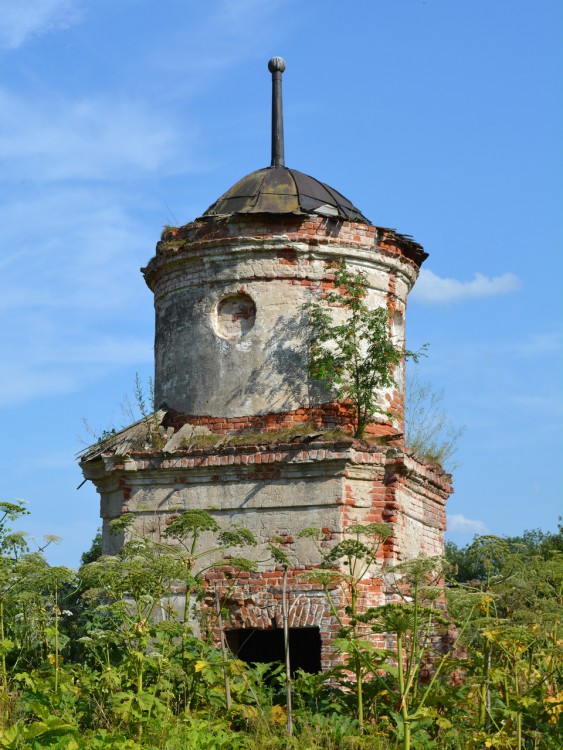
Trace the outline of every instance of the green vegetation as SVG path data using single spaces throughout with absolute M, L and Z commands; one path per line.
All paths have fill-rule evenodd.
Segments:
M 333 265 L 334 279 L 334 291 L 326 292 L 323 302 L 311 302 L 303 307 L 308 314 L 307 324 L 311 340 L 308 367 L 311 378 L 329 384 L 337 399 L 351 402 L 355 416 L 355 437 L 363 438 L 366 427 L 375 420 L 378 413 L 389 417 L 389 412 L 380 402 L 381 391 L 396 386 L 395 371 L 408 357 L 416 361 L 420 355 L 394 343 L 392 339 L 388 310 L 384 307 L 370 309 L 365 301 L 368 293 L 367 277 L 364 272 L 351 273 L 344 263 Z M 340 320 L 333 314 L 335 310 L 342 310 L 345 316 Z
M 350 435 L 337 428 L 329 429 L 320 428 L 313 422 L 305 422 L 273 430 L 265 430 L 261 431 L 247 430 L 240 433 L 227 435 L 201 432 L 197 432 L 183 441 L 181 445 L 182 449 L 209 448 L 222 446 L 269 445 L 277 445 L 295 441 L 315 435 L 321 440 L 333 441 L 343 439 L 350 439 Z
M 457 464 L 452 460 L 457 449 L 459 441 L 465 431 L 465 427 L 456 425 L 451 422 L 443 405 L 445 394 L 444 389 L 436 389 L 431 382 L 423 380 L 420 376 L 418 370 L 415 368 L 407 372 L 405 395 L 405 444 L 410 448 L 423 456 L 433 463 L 439 464 L 450 473 L 455 470 Z
M 449 542 L 446 553 L 451 561 L 455 583 L 448 594 L 449 613 L 463 618 L 471 607 L 470 625 L 466 638 L 467 656 L 464 681 L 476 701 L 475 738 L 487 747 L 533 748 L 547 746 L 547 737 L 561 738 L 563 711 L 561 616 L 563 605 L 563 525 L 556 534 L 530 530 L 519 537 L 480 536 L 461 550 Z M 510 729 L 510 745 L 506 737 Z
M 206 566 L 229 566 L 231 581 L 253 569 L 253 563 L 240 555 L 254 540 L 247 530 L 235 527 L 223 533 L 209 515 L 199 510 L 179 513 L 158 541 L 137 536 L 131 515 L 124 515 L 115 526 L 118 533 L 126 531 L 128 540 L 117 557 L 102 556 L 96 541 L 79 571 L 47 565 L 41 551 L 30 551 L 24 536 L 10 527 L 27 511 L 20 501 L 0 504 L 0 746 L 4 750 L 158 750 L 280 749 L 311 750 L 457 750 L 491 748 L 498 750 L 560 750 L 563 714 L 561 615 L 563 607 L 563 527 L 556 534 L 533 531 L 514 538 L 480 537 L 463 549 L 448 544 L 448 561 L 426 558 L 382 570 L 380 550 L 390 531 L 384 524 L 351 527 L 349 538 L 327 550 L 322 530 L 310 529 L 303 533 L 319 545 L 323 566 L 303 574 L 324 589 L 340 631 L 336 644 L 343 664 L 323 674 L 299 673 L 289 681 L 284 665 L 246 664 L 213 643 L 222 619 L 228 628 L 228 611 L 218 602 L 217 612 L 207 609 L 197 638 L 185 621 L 186 608 L 180 607 L 171 590 L 186 587 L 190 607 L 203 595 L 202 572 Z M 365 609 L 361 589 L 369 578 L 386 582 L 387 605 Z M 281 550 L 271 544 L 272 557 L 283 569 L 288 563 Z M 290 686 L 293 709 L 290 737 L 286 706 Z M 452 581 L 444 588 L 441 583 L 444 576 Z

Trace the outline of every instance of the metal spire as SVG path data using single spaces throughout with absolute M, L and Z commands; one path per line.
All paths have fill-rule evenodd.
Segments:
M 271 167 L 285 166 L 284 157 L 283 111 L 282 100 L 282 75 L 286 68 L 286 64 L 284 59 L 280 57 L 273 57 L 268 64 L 268 68 L 272 75 L 272 148 Z

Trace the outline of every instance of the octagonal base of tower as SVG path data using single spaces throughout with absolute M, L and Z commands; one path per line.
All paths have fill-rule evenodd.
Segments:
M 272 561 L 268 546 L 274 539 L 292 560 L 287 579 L 289 624 L 299 640 L 298 629 L 317 629 L 319 636 L 319 666 L 325 669 L 339 661 L 331 645 L 340 627 L 321 586 L 306 575 L 321 563 L 320 551 L 311 539 L 299 537 L 302 530 L 313 527 L 321 529 L 321 552 L 346 537 L 347 529 L 356 524 L 388 523 L 393 532 L 380 549 L 381 568 L 418 556 L 442 555 L 445 524 L 445 503 L 451 491 L 450 475 L 404 448 L 402 436 L 391 431 L 364 441 L 327 429 L 295 431 L 291 442 L 275 442 L 276 432 L 265 431 L 258 442 L 197 447 L 202 428 L 182 421 L 177 413 L 159 412 L 153 419 L 158 421 L 159 446 L 154 448 L 155 421 L 144 420 L 85 454 L 81 463 L 85 476 L 93 481 L 101 496 L 104 554 L 116 554 L 126 537 L 111 533 L 110 522 L 127 511 L 135 515 L 134 525 L 127 533 L 159 540 L 171 518 L 186 509 L 206 510 L 225 530 L 235 523 L 252 531 L 258 543 L 250 554 L 257 562 L 256 572 L 237 571 L 226 566 L 208 571 L 204 577 L 209 596 L 197 605 L 200 613 L 213 609 L 216 591 L 228 615 L 225 624 L 231 646 L 245 658 L 251 658 L 240 634 L 258 630 L 273 631 L 282 627 L 282 568 Z M 360 582 L 360 608 L 382 605 L 394 598 L 392 587 L 378 568 Z M 341 610 L 346 604 L 346 592 L 336 587 L 331 596 Z M 265 651 L 270 635 L 257 637 L 259 655 Z M 201 537 L 202 549 L 211 546 L 212 540 Z M 186 592 L 176 592 L 181 600 Z M 192 434 L 191 443 L 184 436 Z

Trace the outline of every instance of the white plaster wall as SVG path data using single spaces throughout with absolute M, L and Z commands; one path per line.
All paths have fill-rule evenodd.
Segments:
M 255 480 L 238 481 L 222 476 L 221 482 L 199 481 L 163 486 L 147 482 L 147 476 L 141 480 L 145 486 L 133 487 L 127 504 L 128 511 L 136 514 L 134 533 L 159 539 L 166 527 L 166 521 L 173 513 L 191 509 L 207 510 L 225 530 L 237 524 L 252 531 L 258 543 L 255 548 L 247 548 L 236 553 L 257 560 L 262 567 L 272 568 L 272 560 L 267 545 L 275 535 L 293 540 L 283 547 L 297 565 L 317 564 L 320 560 L 315 546 L 309 539 L 298 539 L 301 530 L 308 527 L 320 528 L 329 527 L 336 532 L 341 528 L 340 499 L 342 486 L 340 477 L 324 477 L 315 475 L 308 478 Z M 212 548 L 214 535 L 203 533 L 199 546 L 201 550 Z M 217 553 L 213 558 L 220 557 L 222 553 Z
M 442 507 L 437 505 L 429 498 L 403 488 L 397 491 L 397 499 L 403 511 L 399 514 L 398 525 L 399 529 L 397 536 L 400 541 L 399 545 L 403 559 L 408 559 L 419 556 L 434 556 L 443 554 L 443 532 L 440 526 L 439 518 L 442 512 Z
M 174 260 L 166 269 L 161 269 L 155 289 L 156 327 L 155 346 L 155 393 L 157 406 L 166 405 L 188 414 L 233 418 L 247 415 L 289 411 L 303 406 L 331 401 L 330 393 L 309 382 L 307 375 L 308 342 L 302 305 L 319 294 L 321 289 L 301 284 L 301 280 L 319 282 L 326 273 L 326 261 L 343 257 L 342 247 L 324 248 L 320 253 L 301 243 L 269 241 L 227 250 L 215 248 Z M 390 273 L 395 277 L 397 308 L 404 313 L 406 294 L 413 280 L 398 260 L 372 252 L 350 250 L 345 257 L 351 270 L 359 269 L 367 273 L 370 290 L 367 302 L 373 307 L 387 305 Z M 239 293 L 250 295 L 256 307 L 255 323 L 251 330 L 237 339 L 227 339 L 218 334 L 214 319 L 218 303 L 223 297 Z M 289 248 L 296 253 L 297 263 L 287 265 L 277 257 L 278 251 Z M 404 329 L 393 331 L 398 338 L 404 338 Z

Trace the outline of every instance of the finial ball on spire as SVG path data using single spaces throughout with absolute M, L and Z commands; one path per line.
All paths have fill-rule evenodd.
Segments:
M 271 73 L 278 72 L 283 73 L 286 68 L 286 64 L 285 60 L 281 57 L 274 57 L 269 60 L 268 68 Z

